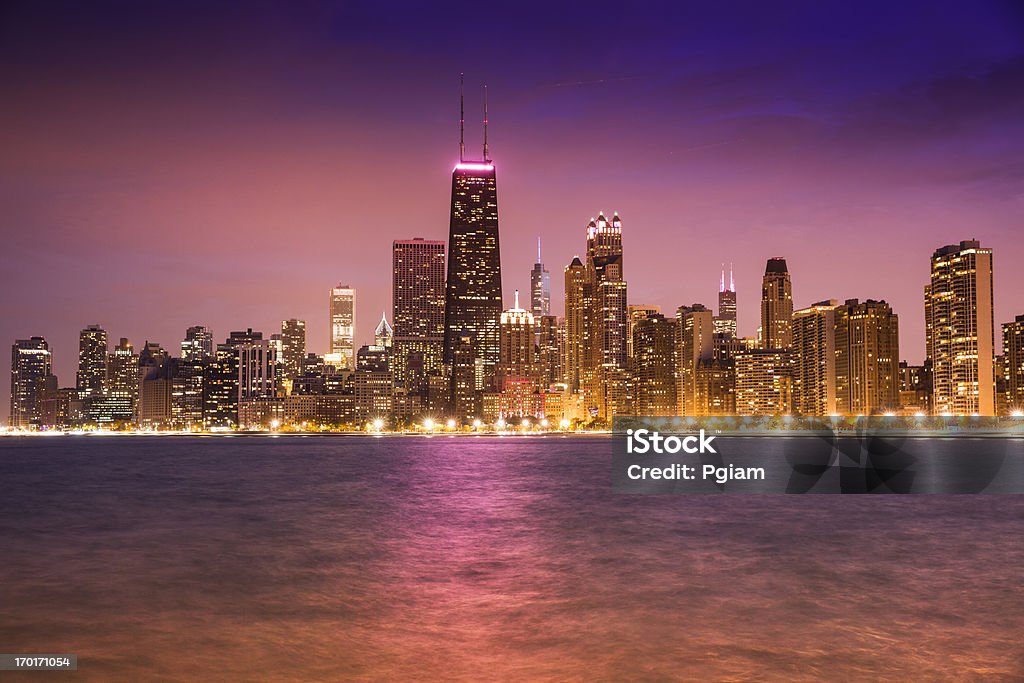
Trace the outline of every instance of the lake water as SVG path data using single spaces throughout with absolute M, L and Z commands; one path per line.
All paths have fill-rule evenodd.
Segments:
M 77 653 L 78 672 L 2 674 L 5 680 L 617 680 L 726 679 L 842 680 L 1017 679 L 1024 674 L 1024 498 L 1018 496 L 624 496 L 610 492 L 611 440 L 587 437 L 96 437 L 0 438 L 0 653 Z

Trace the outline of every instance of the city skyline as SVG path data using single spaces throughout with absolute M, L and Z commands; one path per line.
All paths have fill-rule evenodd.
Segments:
M 492 140 L 500 165 L 504 310 L 514 289 L 528 291 L 537 235 L 545 242 L 545 264 L 554 277 L 552 311 L 562 316 L 561 270 L 582 250 L 578 231 L 600 211 L 621 213 L 628 222 L 622 238 L 630 259 L 629 302 L 658 305 L 668 314 L 684 303 L 714 304 L 721 262 L 735 262 L 740 335 L 751 336 L 757 328 L 760 277 L 766 257 L 784 255 L 793 274 L 794 309 L 829 298 L 885 299 L 900 316 L 901 358 L 919 364 L 925 353 L 920 287 L 928 281 L 928 251 L 974 237 L 995 250 L 995 325 L 1015 320 L 1024 274 L 1009 265 L 1024 257 L 1019 230 L 1022 66 L 1020 36 L 1006 29 L 998 6 L 923 21 L 910 9 L 875 9 L 889 27 L 919 27 L 914 50 L 834 6 L 810 12 L 794 46 L 760 68 L 759 59 L 779 46 L 762 40 L 729 54 L 737 39 L 703 54 L 673 33 L 650 31 L 650 17 L 627 22 L 607 64 L 597 64 L 515 20 L 500 40 L 539 39 L 531 59 L 555 65 L 535 72 L 502 60 L 468 70 L 472 90 L 490 84 Z M 389 309 L 389 244 L 399 238 L 447 239 L 446 186 L 454 155 L 453 77 L 472 62 L 469 47 L 440 51 L 398 79 L 395 97 L 418 105 L 398 110 L 389 95 L 366 93 L 372 73 L 339 66 L 346 49 L 334 35 L 317 33 L 308 17 L 296 19 L 282 55 L 307 79 L 305 90 L 290 90 L 274 68 L 241 80 L 244 46 L 269 20 L 258 13 L 240 20 L 239 40 L 226 44 L 211 82 L 193 76 L 195 63 L 158 68 L 162 52 L 191 30 L 175 15 L 152 37 L 139 10 L 116 18 L 152 40 L 133 71 L 115 64 L 127 31 L 101 51 L 87 49 L 106 29 L 94 17 L 33 32 L 49 52 L 12 37 L 4 43 L 5 63 L 22 65 L 12 78 L 4 177 L 2 339 L 46 338 L 64 386 L 76 372 L 77 331 L 94 322 L 140 349 L 155 340 L 173 353 L 188 325 L 208 325 L 218 339 L 249 327 L 271 334 L 284 319 L 305 319 L 310 350 L 321 352 L 328 335 L 322 293 L 337 281 L 357 288 L 366 325 L 358 325 L 354 347 L 369 343 L 379 311 Z M 821 48 L 821 63 L 804 63 L 815 27 L 828 27 L 839 14 L 858 35 L 876 35 L 882 47 L 860 66 L 842 44 Z M 375 73 L 383 77 L 407 69 L 418 56 L 399 48 L 416 21 L 404 16 L 377 48 L 395 57 Z M 388 170 L 404 197 L 387 205 L 358 169 Z M 300 43 L 309 37 L 336 57 L 316 72 Z M 690 10 L 718 37 L 735 29 L 713 10 Z M 47 21 L 25 6 L 11 13 L 9 26 L 36 28 Z M 293 103 L 279 124 L 260 110 L 285 100 Z M 372 20 L 357 13 L 356 44 L 365 47 Z M 825 79 L 841 71 L 852 76 L 838 92 Z M 181 124 L 161 114 L 169 101 L 181 109 Z M 466 122 L 480 121 L 481 101 L 467 106 Z M 609 18 L 577 17 L 583 32 Z M 262 237 L 232 252 L 241 232 Z M 656 56 L 667 57 L 664 74 L 649 70 Z M 682 273 L 665 259 L 687 253 Z M 970 37 L 968 50 L 950 32 L 952 26 Z M 79 68 L 71 75 L 56 67 L 73 59 Z M 597 104 L 614 97 L 622 115 Z M 331 82 L 320 100 L 308 94 Z M 469 142 L 477 146 L 479 130 L 471 125 Z M 645 46 L 628 38 L 652 34 Z M 209 49 L 209 34 L 192 36 Z

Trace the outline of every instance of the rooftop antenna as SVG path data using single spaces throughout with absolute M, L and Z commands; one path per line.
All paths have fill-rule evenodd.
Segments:
M 541 239 L 539 236 L 537 239 L 537 264 L 542 263 L 541 258 Z
M 483 149 L 483 161 L 486 163 L 490 161 L 488 157 L 488 142 L 487 138 L 488 116 L 487 87 L 485 84 L 484 89 L 484 117 L 483 122 L 484 126 Z
M 464 141 L 464 73 L 460 73 L 460 163 L 464 161 L 464 148 L 465 150 Z
M 733 275 L 733 265 L 734 264 L 730 263 L 730 289 L 729 291 L 733 292 L 737 291 L 735 289 Z
M 519 308 L 519 290 L 517 289 L 515 290 L 514 299 L 514 309 L 518 310 Z
M 724 262 L 722 266 L 720 282 L 720 292 L 726 292 L 725 285 Z

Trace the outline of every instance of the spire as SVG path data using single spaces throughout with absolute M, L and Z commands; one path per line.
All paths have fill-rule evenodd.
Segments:
M 465 152 L 464 137 L 464 73 L 460 75 L 460 153 L 460 163 L 464 161 Z
M 725 285 L 725 279 L 724 262 L 722 266 L 720 282 L 720 292 L 726 292 Z
M 537 263 L 540 264 L 542 263 L 541 256 L 541 239 L 538 235 L 537 242 Z
M 484 132 L 483 139 L 483 160 L 485 163 L 489 163 L 488 152 L 488 140 L 487 136 L 488 120 L 487 86 L 485 84 L 484 89 L 484 108 L 483 131 Z
M 513 308 L 516 310 L 519 310 L 519 290 L 517 289 L 515 290 L 514 299 L 514 304 Z
M 735 292 L 735 288 L 733 276 L 733 265 L 734 264 L 730 263 L 730 280 L 729 291 L 734 292 Z

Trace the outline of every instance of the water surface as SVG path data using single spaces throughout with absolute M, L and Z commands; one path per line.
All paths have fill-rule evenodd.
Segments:
M 0 652 L 67 652 L 79 655 L 78 673 L 4 675 L 12 680 L 136 681 L 251 680 L 666 680 L 670 679 L 903 680 L 1024 677 L 1024 500 L 1016 496 L 623 496 L 610 492 L 610 441 L 599 438 L 285 436 L 281 437 L 71 437 L 0 439 Z

